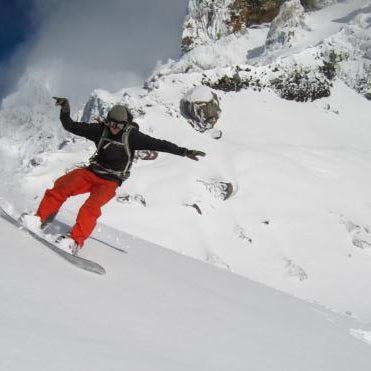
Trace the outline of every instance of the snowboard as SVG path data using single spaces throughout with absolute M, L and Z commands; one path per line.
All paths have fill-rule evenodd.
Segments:
M 84 270 L 98 274 L 103 275 L 106 273 L 105 269 L 97 263 L 88 259 L 73 255 L 63 250 L 58 247 L 52 242 L 47 239 L 42 233 L 41 231 L 39 235 L 22 224 L 20 220 L 12 215 L 8 212 L 0 205 L 0 216 L 21 230 L 22 230 L 30 235 L 35 239 L 40 242 L 58 255 L 66 260 L 72 264 Z

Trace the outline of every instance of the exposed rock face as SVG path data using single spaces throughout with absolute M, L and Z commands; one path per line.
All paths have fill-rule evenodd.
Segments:
M 232 32 L 239 32 L 245 28 L 251 25 L 255 24 L 259 24 L 271 21 L 277 14 L 279 7 L 283 0 L 235 0 L 230 7 L 230 19 L 228 23 L 232 30 Z
M 272 21 L 270 29 L 268 33 L 265 45 L 266 50 L 272 51 L 270 50 L 280 49 L 283 47 L 291 47 L 293 42 L 301 31 L 309 29 L 305 22 L 305 18 L 304 9 L 299 0 L 288 0 L 283 3 L 276 18 Z
M 272 21 L 277 15 L 281 6 L 285 0 L 189 0 L 188 11 L 183 27 L 183 31 L 181 49 L 185 53 L 200 45 L 217 40 L 225 36 L 235 33 L 245 32 L 248 27 Z M 300 0 L 303 7 L 307 10 L 319 8 L 335 3 L 338 0 Z
M 126 106 L 134 118 L 139 118 L 145 116 L 146 113 L 145 108 L 146 105 L 143 100 L 133 97 L 129 93 L 125 92 L 122 96 L 115 101 L 112 101 L 110 94 L 103 90 L 97 89 L 93 91 L 84 107 L 83 112 L 80 119 L 85 122 L 94 122 L 98 118 L 105 118 L 108 112 L 114 104 L 122 104 Z
M 105 97 L 101 97 L 101 92 L 98 90 L 93 92 L 88 101 L 84 107 L 84 108 L 81 120 L 84 122 L 92 122 L 98 117 L 106 117 L 106 116 L 108 112 L 111 107 L 104 98 Z
M 182 43 L 181 48 L 183 52 L 187 52 L 197 46 L 208 42 L 217 40 L 232 33 L 243 32 L 252 24 L 260 24 L 265 22 L 269 22 L 277 15 L 279 6 L 282 0 L 189 0 L 188 13 L 183 28 Z
M 187 52 L 197 46 L 208 42 L 209 41 L 214 41 L 225 35 L 232 33 L 233 31 L 229 29 L 228 22 L 230 19 L 230 13 L 229 6 L 235 1 L 231 0 L 189 0 L 188 13 L 183 28 L 182 41 L 181 48 L 183 52 Z
M 205 86 L 198 86 L 190 91 L 182 100 L 180 105 L 182 113 L 188 118 L 190 123 L 197 131 L 204 132 L 207 130 L 212 129 L 216 123 L 219 117 L 221 111 L 217 95 L 209 88 Z

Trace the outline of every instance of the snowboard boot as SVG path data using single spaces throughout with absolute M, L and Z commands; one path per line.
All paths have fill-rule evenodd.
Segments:
M 60 235 L 55 241 L 56 245 L 61 249 L 75 256 L 77 256 L 79 252 L 80 249 L 76 241 L 69 235 Z
M 33 214 L 23 213 L 20 217 L 19 219 L 24 226 L 30 230 L 36 233 L 38 233 L 41 231 L 42 227 L 42 223 L 40 217 Z
M 46 230 L 49 225 L 53 222 L 57 214 L 58 213 L 53 213 L 49 215 L 45 221 L 41 223 L 41 228 L 42 230 Z

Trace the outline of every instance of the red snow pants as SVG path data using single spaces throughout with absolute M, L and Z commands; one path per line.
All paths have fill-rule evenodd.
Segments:
M 56 214 L 68 197 L 87 193 L 91 194 L 81 207 L 77 216 L 76 223 L 70 231 L 71 236 L 81 248 L 84 242 L 91 234 L 101 213 L 101 207 L 114 197 L 118 183 L 114 181 L 101 178 L 88 169 L 81 168 L 72 171 L 61 177 L 56 180 L 53 188 L 46 191 L 37 211 L 36 215 L 40 217 L 42 222 L 46 221 L 51 214 Z

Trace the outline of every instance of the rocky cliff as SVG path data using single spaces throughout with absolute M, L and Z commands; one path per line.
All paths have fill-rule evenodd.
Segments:
M 280 7 L 286 0 L 189 0 L 188 11 L 184 24 L 183 29 L 181 49 L 185 53 L 197 46 L 204 44 L 210 41 L 215 41 L 225 36 L 237 33 L 245 32 L 248 27 L 272 21 L 277 16 Z M 300 0 L 301 4 L 306 10 L 310 10 L 323 7 L 335 2 L 337 0 Z

